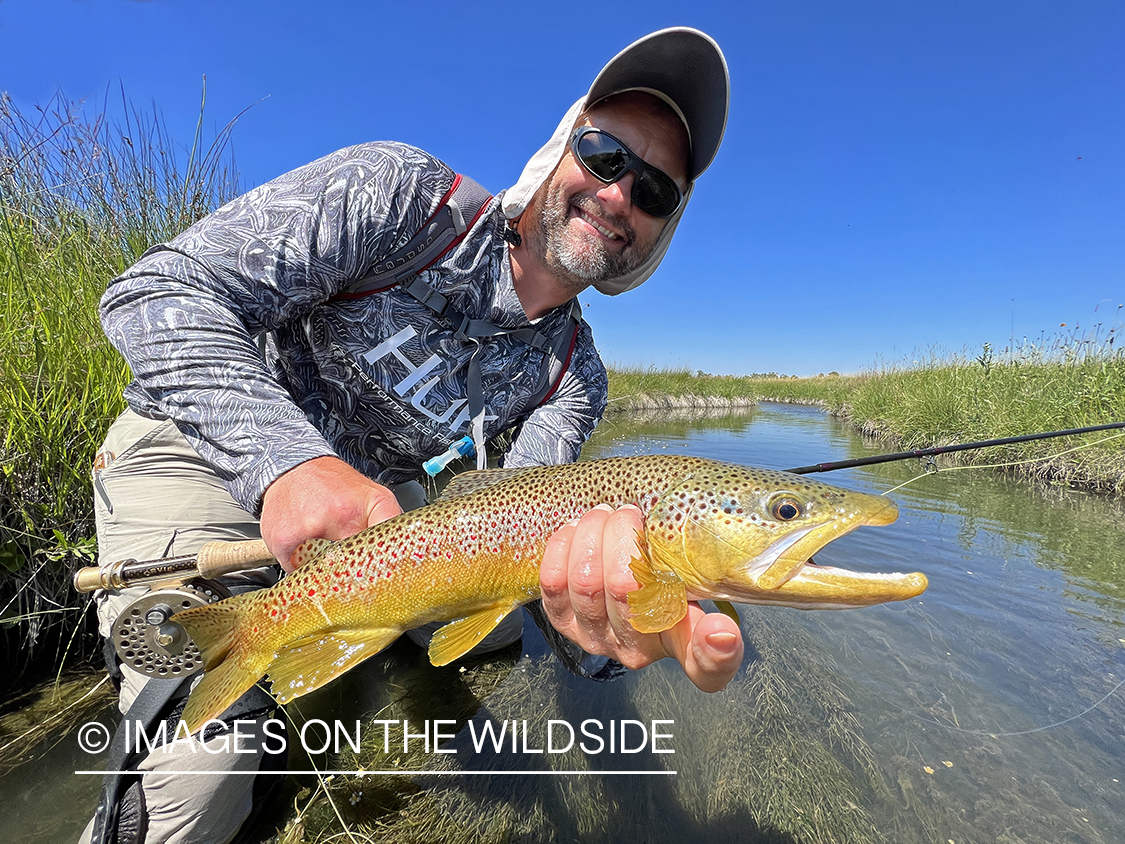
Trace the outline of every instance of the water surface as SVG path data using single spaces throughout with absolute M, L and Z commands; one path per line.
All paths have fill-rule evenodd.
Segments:
M 279 824 L 289 820 L 297 786 L 310 787 L 297 805 L 314 802 L 305 819 L 309 840 L 339 828 L 338 814 L 361 840 L 553 841 L 602 840 L 825 842 L 1125 842 L 1125 728 L 1121 717 L 1125 675 L 1125 510 L 1119 502 L 1067 490 L 1035 488 L 987 469 L 931 473 L 890 494 L 902 513 L 892 526 L 862 529 L 818 553 L 817 562 L 862 570 L 923 571 L 931 586 L 918 600 L 840 613 L 744 607 L 741 617 L 751 659 L 727 692 L 708 696 L 694 689 L 675 665 L 664 662 L 611 683 L 594 684 L 565 673 L 529 623 L 522 647 L 486 659 L 434 670 L 412 647 L 400 644 L 290 709 L 306 718 L 452 719 L 456 734 L 442 755 L 384 747 L 382 729 L 369 728 L 362 751 L 310 758 L 291 755 L 291 766 L 356 770 L 493 771 L 495 776 L 338 777 L 327 785 L 336 807 L 318 797 L 315 777 L 300 778 L 273 814 Z M 600 426 L 583 457 L 673 452 L 781 469 L 881 452 L 817 409 L 767 404 L 748 414 L 698 419 L 612 417 Z M 72 773 L 83 761 L 70 736 L 45 759 L 0 780 L 6 807 L 0 827 L 2 840 L 70 841 L 84 824 L 97 783 Z M 664 722 L 672 753 L 542 752 L 548 723 Z M 924 472 L 919 460 L 820 475 L 826 482 L 882 494 Z M 526 722 L 527 744 L 490 750 L 473 743 L 485 724 L 500 725 Z

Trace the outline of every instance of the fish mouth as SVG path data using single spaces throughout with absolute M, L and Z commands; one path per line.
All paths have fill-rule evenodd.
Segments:
M 829 543 L 863 526 L 883 526 L 894 522 L 898 515 L 897 505 L 890 499 L 872 496 L 863 501 L 863 506 L 852 509 L 839 508 L 832 519 L 794 531 L 778 539 L 748 564 L 747 571 L 759 588 L 768 590 L 779 589 L 811 563 L 812 557 Z
M 839 609 L 866 606 L 912 598 L 922 593 L 929 584 L 922 573 L 888 573 L 858 572 L 814 563 L 813 556 L 830 542 L 863 526 L 878 526 L 890 524 L 897 518 L 897 506 L 889 499 L 873 497 L 873 501 L 858 512 L 837 514 L 836 519 L 796 530 L 775 541 L 763 552 L 747 562 L 737 581 L 721 584 L 726 594 L 719 595 L 713 588 L 698 597 L 748 603 L 780 605 L 809 609 Z

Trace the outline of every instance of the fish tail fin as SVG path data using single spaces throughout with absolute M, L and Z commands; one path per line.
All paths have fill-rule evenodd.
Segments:
M 190 694 L 182 716 L 190 733 L 194 733 L 209 720 L 218 717 L 263 676 L 270 657 L 254 659 L 248 649 L 241 646 L 240 631 L 250 595 L 244 595 L 179 613 L 174 617 L 187 631 L 199 649 L 202 657 L 205 674 Z
M 203 661 L 204 669 L 208 671 L 224 660 L 235 645 L 238 624 L 245 600 L 242 596 L 177 613 L 173 619 L 184 627 L 199 650 Z

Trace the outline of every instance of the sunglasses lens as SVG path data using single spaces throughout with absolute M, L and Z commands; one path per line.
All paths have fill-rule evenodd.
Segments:
M 672 215 L 679 206 L 680 198 L 679 189 L 672 180 L 660 171 L 650 168 L 640 175 L 636 181 L 632 193 L 632 201 L 641 210 L 653 216 L 664 218 Z
M 604 134 L 592 132 L 584 135 L 578 141 L 578 153 L 584 166 L 600 179 L 608 183 L 618 178 L 623 173 L 631 155 L 611 138 Z

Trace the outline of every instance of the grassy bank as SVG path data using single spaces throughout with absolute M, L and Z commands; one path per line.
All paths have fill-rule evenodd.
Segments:
M 1119 306 L 1109 317 L 1117 322 L 1109 328 L 1102 323 L 1083 333 L 1078 329 L 996 354 L 987 344 L 976 357 L 965 354 L 936 355 L 912 366 L 886 367 L 854 376 L 820 376 L 815 378 L 698 376 L 679 370 L 616 370 L 611 373 L 611 405 L 624 409 L 652 406 L 654 396 L 670 396 L 666 403 L 707 405 L 709 399 L 743 402 L 762 400 L 819 404 L 856 425 L 867 434 L 886 439 L 889 447 L 911 449 L 1125 421 L 1125 354 L 1116 343 L 1122 330 Z M 1010 468 L 1020 475 L 1125 496 L 1125 436 L 1066 454 L 1060 452 L 1110 436 L 1105 434 L 1020 444 L 961 453 L 961 461 L 982 464 L 1030 461 Z
M 224 151 L 228 132 L 206 147 L 199 134 L 186 150 L 173 144 L 159 119 L 125 106 L 121 120 L 112 123 L 104 112 L 92 113 L 60 97 L 25 116 L 5 96 L 0 101 L 0 295 L 0 414 L 5 422 L 0 448 L 0 605 L 4 639 L 19 644 L 19 668 L 46 648 L 67 648 L 67 632 L 78 629 L 79 602 L 69 592 L 69 574 L 76 559 L 92 555 L 93 522 L 90 477 L 92 459 L 109 423 L 122 409 L 121 393 L 129 374 L 123 360 L 106 342 L 98 324 L 97 304 L 108 282 L 153 243 L 169 238 L 234 193 L 235 175 Z M 18 678 L 18 668 L 0 681 L 0 688 Z

